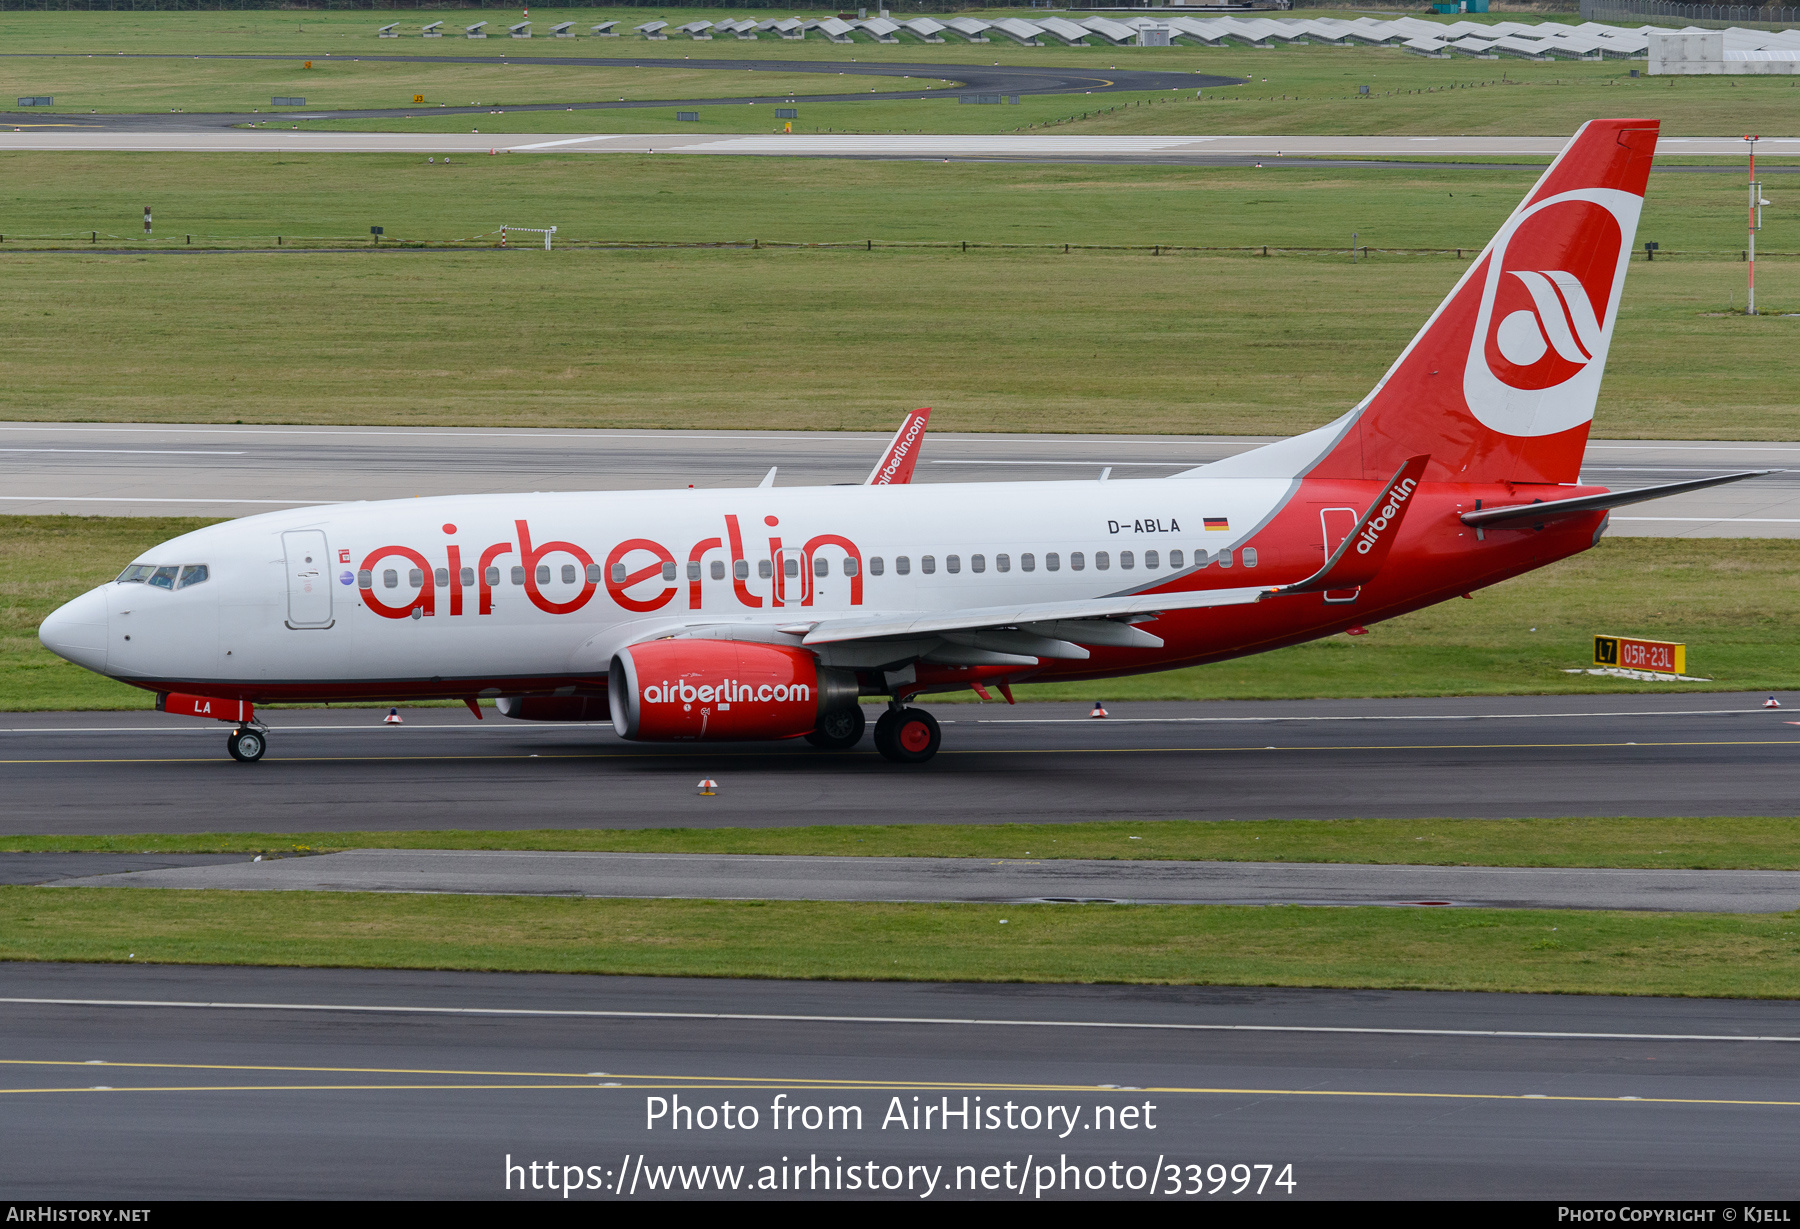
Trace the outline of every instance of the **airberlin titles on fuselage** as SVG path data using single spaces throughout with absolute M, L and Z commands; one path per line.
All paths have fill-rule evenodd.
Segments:
M 380 546 L 365 554 L 355 574 L 345 570 L 339 578 L 342 585 L 356 584 L 367 607 L 384 618 L 401 619 L 436 615 L 439 588 L 446 589 L 448 615 L 463 616 L 472 588 L 476 615 L 493 614 L 495 589 L 501 585 L 501 560 L 534 606 L 551 615 L 573 614 L 587 605 L 602 586 L 619 608 L 644 614 L 668 606 L 682 590 L 678 555 L 662 543 L 646 538 L 630 538 L 613 545 L 601 564 L 581 545 L 563 540 L 534 541 L 527 519 L 514 521 L 515 538 L 470 550 L 475 563 L 468 567 L 463 543 L 447 543 L 441 568 L 415 547 L 398 544 Z M 839 569 L 849 582 L 848 605 L 863 604 L 863 555 L 857 544 L 843 534 L 817 534 L 796 549 L 785 546 L 779 534 L 771 535 L 754 566 L 759 579 L 771 581 L 773 593 L 768 599 L 748 588 L 753 568 L 738 515 L 723 516 L 723 535 L 698 539 L 686 550 L 686 580 L 689 609 L 702 610 L 704 573 L 721 582 L 729 576 L 735 601 L 750 609 L 791 604 L 813 606 L 815 597 L 815 562 L 829 548 L 839 553 Z M 388 605 L 377 596 L 375 580 L 384 561 L 406 559 L 418 592 L 402 605 Z M 543 589 L 559 571 L 565 586 L 579 586 L 565 600 L 553 600 Z M 633 597 L 631 590 L 660 579 L 662 591 Z M 766 529 L 779 529 L 779 517 L 764 516 Z M 398 574 L 383 579 L 385 588 L 398 588 Z M 352 550 L 339 550 L 339 564 L 352 560 Z M 445 523 L 443 534 L 455 536 L 458 526 Z

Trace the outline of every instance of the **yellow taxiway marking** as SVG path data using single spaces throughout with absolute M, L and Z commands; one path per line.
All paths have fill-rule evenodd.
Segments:
M 1344 752 L 1581 749 L 1800 746 L 1800 739 L 1768 740 L 1667 741 L 1459 744 L 1390 744 L 1302 746 L 1230 746 L 1176 747 L 945 749 L 938 754 L 947 756 L 1163 754 L 1171 753 Z M 677 759 L 671 752 L 547 753 L 488 755 L 281 756 L 275 760 L 281 763 L 321 763 L 566 760 Z M 0 759 L 0 765 L 28 765 L 228 763 L 223 757 L 189 756 L 184 757 L 116 758 Z M 767 758 L 768 752 L 721 750 L 709 753 L 712 758 Z M 864 752 L 862 758 L 871 758 L 874 752 Z

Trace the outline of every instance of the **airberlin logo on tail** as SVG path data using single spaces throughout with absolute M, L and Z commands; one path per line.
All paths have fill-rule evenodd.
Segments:
M 1541 436 L 1571 429 L 1591 420 L 1642 198 L 1631 193 L 1590 187 L 1564 193 L 1519 210 L 1496 236 L 1474 281 L 1481 293 L 1464 372 L 1463 391 L 1470 412 L 1489 429 L 1512 436 Z
M 1412 478 L 1406 478 L 1397 483 L 1388 491 L 1386 500 L 1375 516 L 1370 519 L 1359 535 L 1355 548 L 1359 554 L 1368 554 L 1379 542 L 1381 535 L 1397 516 L 1401 508 L 1416 488 L 1417 484 Z

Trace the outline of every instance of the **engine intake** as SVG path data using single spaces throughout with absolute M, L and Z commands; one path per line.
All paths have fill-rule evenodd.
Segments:
M 825 712 L 857 704 L 859 692 L 854 672 L 819 668 L 815 655 L 803 649 L 752 642 L 687 640 L 661 640 L 630 646 L 614 656 L 610 668 L 608 698 L 615 730 L 624 738 L 645 741 L 703 740 L 708 741 L 754 740 L 797 737 L 812 732 Z

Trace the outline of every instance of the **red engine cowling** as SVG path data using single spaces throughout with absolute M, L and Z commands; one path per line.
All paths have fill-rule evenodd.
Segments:
M 801 736 L 814 730 L 823 711 L 857 702 L 857 687 L 854 673 L 819 669 L 815 656 L 803 649 L 752 642 L 689 640 L 659 640 L 631 646 L 616 654 L 611 665 L 608 697 L 615 729 L 623 738 L 646 741 L 706 740 L 711 741 L 776 739 Z

